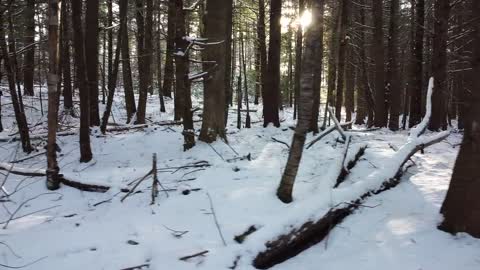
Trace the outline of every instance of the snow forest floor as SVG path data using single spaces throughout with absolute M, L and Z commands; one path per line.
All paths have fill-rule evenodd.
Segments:
M 67 269 L 72 270 L 97 269 L 118 270 L 145 264 L 154 270 L 228 269 L 239 256 L 237 269 L 253 269 L 252 258 L 265 247 L 264 243 L 287 231 L 289 225 L 301 224 L 311 217 L 323 214 L 337 199 L 331 188 L 337 162 L 341 161 L 344 144 L 337 143 L 338 133 L 333 132 L 305 152 L 294 191 L 294 202 L 288 205 L 282 203 L 274 196 L 288 153 L 288 147 L 271 139 L 290 143 L 295 123 L 288 107 L 282 114 L 282 128 L 261 128 L 261 107 L 252 116 L 253 128 L 236 130 L 236 111 L 231 110 L 228 128 L 228 140 L 231 147 L 219 140 L 211 145 L 200 142 L 190 151 L 183 152 L 182 126 L 159 126 L 158 122 L 172 120 L 173 102 L 167 99 L 167 113 L 159 114 L 158 96 L 150 96 L 148 102 L 149 128 L 112 133 L 102 136 L 95 128 L 91 136 L 94 161 L 87 164 L 79 163 L 78 135 L 59 137 L 59 163 L 62 173 L 84 182 L 100 183 L 114 187 L 106 193 L 90 193 L 64 186 L 56 192 L 48 192 L 45 187 L 45 177 L 24 177 L 0 171 L 0 180 L 7 179 L 5 187 L 11 196 L 0 203 L 0 226 L 4 227 L 15 211 L 14 218 L 0 233 L 0 265 L 26 266 L 22 269 L 43 270 Z M 416 165 L 408 170 L 399 186 L 369 199 L 363 206 L 332 231 L 328 239 L 287 261 L 272 268 L 280 270 L 349 269 L 449 270 L 453 269 L 480 270 L 480 241 L 465 235 L 453 236 L 435 229 L 441 218 L 439 210 L 447 189 L 461 136 L 453 133 L 447 140 L 426 149 L 425 154 L 417 154 L 412 158 Z M 389 144 L 399 147 L 407 141 L 407 132 L 392 133 L 386 129 L 373 132 L 352 132 L 352 149 L 366 143 L 368 147 L 363 158 L 339 188 L 348 192 L 369 175 L 382 167 L 394 151 Z M 151 170 L 153 152 L 158 156 L 159 179 L 166 192 L 161 190 L 155 204 L 151 205 L 151 178 L 144 181 L 137 189 L 142 192 L 133 194 L 121 202 L 124 195 L 119 189 Z M 24 104 L 33 135 L 46 133 L 46 118 L 41 116 L 38 99 L 24 97 Z M 27 157 L 16 142 L 0 142 L 0 162 L 9 162 Z M 5 130 L 0 136 L 4 138 L 17 132 L 9 97 L 4 95 L 2 113 Z M 15 164 L 25 168 L 46 168 L 45 154 Z M 115 123 L 126 123 L 121 100 L 119 96 L 113 110 Z M 232 239 L 247 230 L 252 224 L 259 228 L 241 245 Z M 78 125 L 78 119 L 61 116 L 61 130 L 69 130 Z M 183 260 L 179 258 L 207 250 L 205 255 Z M 208 164 L 208 167 L 172 168 L 192 164 Z M 37 140 L 33 144 L 42 152 L 45 142 Z M 251 160 L 226 161 L 250 154 Z M 225 241 L 225 246 L 215 223 L 216 218 Z M 315 137 L 310 134 L 307 143 Z M 201 125 L 196 122 L 197 132 Z

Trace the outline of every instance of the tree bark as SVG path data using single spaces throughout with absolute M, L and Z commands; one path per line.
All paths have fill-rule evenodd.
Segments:
M 81 17 L 82 11 L 82 1 L 72 1 L 72 19 L 74 35 L 75 59 L 77 66 L 77 78 L 80 95 L 80 162 L 88 162 L 92 159 L 92 155 L 90 143 L 90 116 L 89 111 L 90 107 L 89 103 L 90 97 L 89 85 L 87 79 L 85 50 L 84 43 L 85 43 Z
M 226 95 L 225 70 L 226 66 L 225 63 L 226 45 L 224 41 L 229 37 L 226 36 L 227 32 L 228 6 L 233 4 L 230 0 L 207 0 L 206 5 L 206 13 L 208 14 L 205 18 L 205 38 L 207 38 L 208 42 L 219 43 L 214 45 L 206 46 L 203 52 L 203 59 L 208 62 L 212 61 L 216 64 L 205 64 L 205 71 L 209 73 L 204 83 L 204 105 L 202 127 L 200 133 L 199 140 L 209 143 L 213 142 L 219 137 L 226 140 L 225 127 L 225 105 Z
M 280 23 L 282 6 L 282 0 L 270 0 L 270 35 L 267 66 L 266 83 L 264 90 L 263 108 L 264 120 L 264 127 L 267 127 L 271 123 L 276 127 L 280 127 L 279 114 L 280 81 L 280 75 L 281 31 L 281 27 Z
M 456 161 L 449 189 L 445 200 L 441 209 L 444 219 L 439 228 L 442 230 L 452 233 L 466 232 L 470 234 L 474 237 L 480 238 L 480 172 L 477 167 L 480 161 L 480 21 L 476 20 L 474 23 L 474 55 L 472 61 L 473 75 L 471 78 L 473 86 L 467 113 L 467 123 L 465 129 L 464 137 L 460 152 Z M 472 15 L 477 17 L 480 13 L 480 1 L 472 1 Z
M 146 27 L 144 14 L 146 13 L 144 2 L 143 0 L 136 0 L 136 13 L 137 35 L 137 63 L 138 67 L 139 93 L 139 97 L 137 107 L 136 117 L 135 124 L 145 124 L 146 109 L 146 105 L 148 90 L 148 76 L 146 68 L 147 68 L 147 58 L 151 57 L 146 55 L 146 48 L 145 44 L 146 38 Z
M 173 60 L 174 60 L 173 53 L 174 55 L 175 41 L 175 0 L 169 0 L 168 3 L 167 33 L 166 48 L 166 54 L 164 72 L 163 90 L 162 91 L 164 96 L 171 97 L 172 88 L 174 79 L 174 73 L 175 73 Z
M 85 28 L 85 48 L 86 66 L 87 78 L 89 86 L 88 88 L 90 92 L 89 101 L 90 111 L 89 109 L 90 119 L 90 126 L 99 126 L 100 124 L 98 100 L 98 67 L 99 21 L 99 0 L 87 0 L 86 3 Z
M 59 174 L 59 169 L 57 161 L 56 151 L 57 147 L 56 142 L 57 120 L 58 114 L 57 98 L 59 93 L 57 92 L 58 88 L 57 85 L 60 80 L 59 75 L 60 71 L 59 54 L 59 5 L 58 0 L 49 0 L 48 11 L 48 34 L 49 56 L 49 71 L 47 79 L 48 89 L 48 129 L 47 152 L 47 166 L 46 185 L 49 190 L 55 190 L 59 188 L 60 184 Z
M 401 100 L 401 85 L 399 73 L 399 67 L 398 63 L 399 59 L 398 54 L 399 47 L 398 46 L 399 40 L 398 25 L 400 4 L 399 0 L 392 0 L 390 10 L 389 40 L 388 47 L 388 63 L 387 70 L 386 91 L 388 94 L 390 118 L 389 119 L 388 126 L 390 130 L 395 131 L 399 129 L 399 120 Z
M 301 24 L 299 24 L 296 31 L 295 55 L 295 62 L 294 85 L 294 110 L 293 119 L 296 119 L 298 108 L 298 104 L 297 100 L 299 96 L 301 75 L 301 66 L 303 46 L 303 30 Z M 303 15 L 304 9 L 304 0 L 299 0 L 299 16 Z
M 448 126 L 447 123 L 447 106 L 449 82 L 447 74 L 448 63 L 447 58 L 448 26 L 449 28 L 450 5 L 451 5 L 449 1 L 436 0 L 434 8 L 435 12 L 435 21 L 433 41 L 433 45 L 432 68 L 435 81 L 435 90 L 432 99 L 432 120 L 430 123 L 429 129 L 433 131 L 437 131 L 441 129 L 446 130 Z
M 335 111 L 335 117 L 341 122 L 341 117 L 343 101 L 344 85 L 345 72 L 346 60 L 347 47 L 349 41 L 347 37 L 347 27 L 348 21 L 350 14 L 350 5 L 349 0 L 343 0 L 342 3 L 340 25 L 340 31 L 339 36 L 340 44 L 338 52 L 338 68 L 336 88 Z
M 422 96 L 423 67 L 423 58 L 425 15 L 425 0 L 416 0 L 415 9 L 416 14 L 415 27 L 415 36 L 413 54 L 413 60 L 411 64 L 411 84 L 409 85 L 410 99 L 409 127 L 412 127 L 420 123 L 421 119 L 421 114 L 422 108 L 421 104 Z
M 292 193 L 294 184 L 302 156 L 307 133 L 311 119 L 313 102 L 315 78 L 315 74 L 316 65 L 318 65 L 317 60 L 321 58 L 323 52 L 322 45 L 323 7 L 324 3 L 323 0 L 312 1 L 312 20 L 314 23 L 308 29 L 306 33 L 305 45 L 305 49 L 302 62 L 301 85 L 298 106 L 299 110 L 298 115 L 298 120 L 288 158 L 286 166 L 279 186 L 277 190 L 277 196 L 282 202 L 287 203 L 292 202 Z
M 384 53 L 383 30 L 383 0 L 373 0 L 373 9 L 374 33 L 374 38 L 373 43 L 375 54 L 374 52 L 375 68 L 375 108 L 374 125 L 378 127 L 383 127 L 387 126 L 388 113 L 385 109 L 385 72 Z
M 34 60 L 35 50 L 35 0 L 27 0 L 24 12 L 25 27 L 24 46 L 29 46 L 25 52 L 24 61 L 23 71 L 24 89 L 24 94 L 30 96 L 34 96 L 34 70 L 35 64 Z
M 70 48 L 70 36 L 69 32 L 70 26 L 68 17 L 69 15 L 69 0 L 62 1 L 61 12 L 61 21 L 62 27 L 61 27 L 63 39 L 60 41 L 62 53 L 62 57 L 61 62 L 62 62 L 63 84 L 64 109 L 66 113 L 73 116 L 74 114 L 73 105 L 71 73 L 70 63 L 71 59 Z
M 128 16 L 127 12 L 125 12 L 120 14 L 126 17 L 124 18 L 120 17 L 121 29 L 121 37 L 123 41 L 121 44 L 122 66 L 122 70 L 125 98 L 125 102 L 127 117 L 127 123 L 131 122 L 132 118 L 136 112 L 135 98 L 134 93 L 131 68 L 130 57 L 129 37 L 128 30 Z M 124 8 L 128 8 L 128 0 L 122 0 L 120 6 Z M 113 72 L 113 64 L 112 66 L 112 74 Z M 126 5 L 126 7 L 123 6 Z

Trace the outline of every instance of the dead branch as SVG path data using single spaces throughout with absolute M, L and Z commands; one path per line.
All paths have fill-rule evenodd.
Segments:
M 213 216 L 214 220 L 216 226 L 221 239 L 224 246 L 227 246 L 226 242 L 224 238 L 219 224 L 218 221 L 214 208 L 212 200 L 210 195 L 207 191 L 207 196 L 209 200 L 211 212 Z
M 209 252 L 208 250 L 205 250 L 194 254 L 182 257 L 179 258 L 179 260 L 185 261 L 192 258 L 200 256 L 203 256 Z
M 285 145 L 288 149 L 290 149 L 290 145 L 285 142 L 282 141 L 277 139 L 274 137 L 270 138 L 272 139 L 272 141 Z
M 252 225 L 243 233 L 234 237 L 234 240 L 238 243 L 240 244 L 244 242 L 246 238 L 247 237 L 258 230 L 256 226 L 254 225 Z
M 139 265 L 131 267 L 123 268 L 119 270 L 141 270 L 145 268 L 148 269 L 150 266 L 150 264 L 141 264 L 143 265 Z

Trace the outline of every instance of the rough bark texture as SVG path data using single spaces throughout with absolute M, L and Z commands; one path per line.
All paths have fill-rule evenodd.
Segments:
M 73 97 L 71 75 L 71 71 L 70 64 L 71 60 L 70 45 L 70 36 L 69 32 L 70 26 L 68 17 L 69 15 L 69 1 L 63 1 L 61 9 L 61 18 L 62 40 L 60 40 L 62 48 L 62 60 L 61 58 L 62 65 L 63 91 L 64 105 L 64 109 L 67 114 L 74 115 L 73 106 Z
M 200 133 L 199 140 L 209 143 L 214 141 L 219 137 L 226 140 L 225 129 L 225 106 L 226 94 L 225 71 L 226 66 L 225 64 L 226 42 L 219 42 L 221 43 L 205 47 L 203 54 L 204 61 L 214 61 L 216 64 L 204 64 L 205 70 L 209 73 L 204 83 L 204 105 L 202 127 Z M 230 0 L 207 0 L 206 5 L 206 13 L 208 14 L 205 18 L 205 38 L 214 43 L 227 40 L 227 24 L 228 6 L 233 4 Z
M 281 36 L 281 24 L 280 24 L 282 5 L 282 0 L 271 0 L 270 5 L 270 37 L 269 44 L 266 83 L 264 90 L 264 97 L 263 101 L 264 105 L 263 109 L 264 119 L 264 127 L 267 127 L 271 123 L 276 127 L 280 126 L 279 116 L 280 84 L 280 68 Z
M 151 56 L 146 57 L 145 44 L 145 18 L 144 16 L 146 12 L 144 2 L 143 0 L 136 0 L 136 9 L 137 39 L 137 62 L 138 66 L 139 96 L 135 124 L 145 124 L 146 105 L 148 89 L 148 76 L 146 72 L 146 59 Z
M 90 93 L 87 78 L 85 57 L 84 36 L 81 17 L 82 11 L 82 1 L 72 1 L 72 19 L 74 35 L 75 61 L 77 68 L 77 77 L 80 99 L 80 162 L 88 162 L 92 159 L 92 155 L 90 143 L 90 132 L 89 128 L 90 124 L 89 105 L 89 99 Z
M 435 10 L 435 22 L 433 40 L 433 45 L 432 68 L 435 81 L 435 90 L 432 99 L 432 118 L 430 124 L 429 129 L 433 131 L 437 131 L 441 129 L 446 130 L 448 126 L 447 123 L 447 107 L 449 80 L 448 82 L 447 69 L 448 65 L 447 56 L 448 28 L 448 22 L 450 14 L 450 5 L 449 1 L 441 0 L 436 0 L 434 8 Z
M 301 87 L 298 104 L 298 120 L 289 154 L 288 160 L 279 186 L 277 190 L 277 195 L 280 200 L 285 203 L 290 203 L 292 200 L 292 194 L 293 188 L 303 152 L 307 132 L 309 128 L 311 117 L 313 102 L 314 91 L 315 69 L 317 64 L 317 60 L 322 57 L 323 50 L 322 46 L 323 8 L 324 0 L 312 1 L 312 19 L 316 23 L 309 27 L 306 34 L 305 49 L 302 62 Z
M 33 96 L 34 94 L 33 83 L 34 85 L 34 68 L 35 42 L 35 0 L 27 0 L 25 8 L 23 13 L 25 22 L 24 45 L 29 47 L 25 52 L 23 69 L 24 91 L 25 95 Z
M 410 98 L 410 109 L 409 126 L 412 127 L 420 123 L 421 119 L 421 113 L 422 109 L 421 102 L 422 97 L 423 65 L 423 53 L 424 37 L 425 15 L 425 0 L 416 0 L 415 10 L 416 14 L 415 25 L 415 38 L 413 46 L 413 54 L 410 71 L 411 71 L 411 82 L 409 86 Z
M 461 149 L 456 162 L 449 189 L 445 200 L 442 206 L 441 211 L 445 218 L 439 228 L 445 231 L 452 233 L 466 232 L 480 239 L 480 172 L 477 167 L 480 161 L 480 21 L 476 20 L 475 25 L 474 55 L 472 63 L 473 70 L 472 83 L 472 93 L 467 111 L 467 121 L 464 138 Z M 473 1 L 472 15 L 477 17 L 480 13 L 480 1 Z
M 47 153 L 47 164 L 46 179 L 47 177 L 46 185 L 49 190 L 55 190 L 59 188 L 60 180 L 58 176 L 59 170 L 56 153 L 57 146 L 56 141 L 57 124 L 58 108 L 57 104 L 58 90 L 57 85 L 60 79 L 59 76 L 60 71 L 59 60 L 59 5 L 58 0 L 49 0 L 48 7 L 48 34 L 49 56 L 49 68 L 47 80 L 48 88 L 48 130 Z
M 164 96 L 171 97 L 172 89 L 174 78 L 174 73 L 175 73 L 173 60 L 174 60 L 173 53 L 174 55 L 175 41 L 175 0 L 169 0 L 168 3 L 167 34 L 166 49 L 166 53 L 164 74 L 164 78 L 162 91 Z
M 375 108 L 374 125 L 378 127 L 385 127 L 387 124 L 387 113 L 385 110 L 385 71 L 384 54 L 383 31 L 383 0 L 373 0 L 373 8 L 374 33 L 373 44 L 375 53 L 373 55 L 375 63 Z
M 390 10 L 389 40 L 388 43 L 388 58 L 387 75 L 386 86 L 389 103 L 389 110 L 390 114 L 388 126 L 391 130 L 395 131 L 399 129 L 399 119 L 401 100 L 401 83 L 399 73 L 399 67 L 398 63 L 399 59 L 398 54 L 399 33 L 398 25 L 400 4 L 399 0 L 392 0 Z
M 88 88 L 90 92 L 89 99 L 90 126 L 100 126 L 98 99 L 98 60 L 99 20 L 99 0 L 87 0 L 86 3 L 85 30 L 85 48 L 86 66 L 87 78 L 89 86 Z

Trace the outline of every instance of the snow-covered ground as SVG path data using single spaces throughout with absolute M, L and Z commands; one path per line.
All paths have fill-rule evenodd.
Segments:
M 8 201 L 0 201 L 0 227 L 18 210 L 6 228 L 0 230 L 0 264 L 14 266 L 30 264 L 22 269 L 48 270 L 63 269 L 73 270 L 94 269 L 117 270 L 145 264 L 156 270 L 171 269 L 228 269 L 238 256 L 242 256 L 236 269 L 254 269 L 250 261 L 263 248 L 265 242 L 288 230 L 288 225 L 297 225 L 331 207 L 336 199 L 331 186 L 344 145 L 336 142 L 339 135 L 333 132 L 305 152 L 294 191 L 294 202 L 286 206 L 274 196 L 289 149 L 271 138 L 290 143 L 294 124 L 290 109 L 284 110 L 282 128 L 261 128 L 261 108 L 252 115 L 253 128 L 236 130 L 236 115 L 232 109 L 228 130 L 229 145 L 219 141 L 210 145 L 200 142 L 190 151 L 183 152 L 182 126 L 151 126 L 141 130 L 101 135 L 94 129 L 91 136 L 94 161 L 87 164 L 79 163 L 78 136 L 59 137 L 59 162 L 62 173 L 83 181 L 101 183 L 115 187 L 105 194 L 82 192 L 66 186 L 55 192 L 46 191 L 44 177 L 25 177 L 9 174 L 5 186 L 11 194 Z M 287 261 L 272 268 L 281 270 L 314 269 L 403 269 L 421 270 L 480 269 L 480 241 L 465 235 L 452 236 L 435 229 L 441 218 L 439 210 L 447 189 L 461 136 L 453 133 L 448 139 L 413 157 L 416 166 L 409 169 L 398 187 L 368 199 L 363 206 L 333 230 L 328 239 Z M 367 153 L 340 188 L 347 189 L 383 167 L 394 152 L 389 144 L 399 147 L 407 141 L 407 132 L 393 133 L 387 130 L 352 133 L 352 148 L 368 143 Z M 152 153 L 157 153 L 160 182 L 167 192 L 161 190 L 155 204 L 151 205 L 151 178 L 144 181 L 137 189 L 142 192 L 133 194 L 121 202 L 123 194 L 117 189 L 144 175 L 152 168 Z M 31 131 L 36 134 L 45 133 L 46 125 L 40 115 L 38 99 L 25 98 L 26 110 L 31 125 L 38 123 Z M 159 114 L 158 96 L 150 96 L 147 116 L 152 124 L 172 119 L 173 102 L 167 99 L 167 113 Z M 8 162 L 25 157 L 16 141 L 0 144 L 0 162 Z M 15 133 L 13 114 L 8 98 L 2 96 L 4 131 L 0 137 Z M 42 155 L 17 164 L 26 168 L 46 168 L 46 158 Z M 242 244 L 238 244 L 232 239 L 252 225 L 261 228 Z M 116 122 L 123 123 L 125 118 L 122 102 L 119 96 L 113 110 Z M 78 120 L 63 117 L 62 131 L 75 126 Z M 199 168 L 173 168 L 195 163 L 206 160 L 210 166 Z M 207 254 L 183 261 L 178 258 L 206 250 Z M 250 154 L 252 160 L 229 160 Z M 34 141 L 39 150 L 43 150 L 44 142 Z M 6 171 L 0 171 L 0 182 L 5 178 Z M 215 224 L 215 217 L 221 229 L 221 234 Z M 315 138 L 310 134 L 307 142 Z M 197 132 L 201 123 L 196 123 Z

